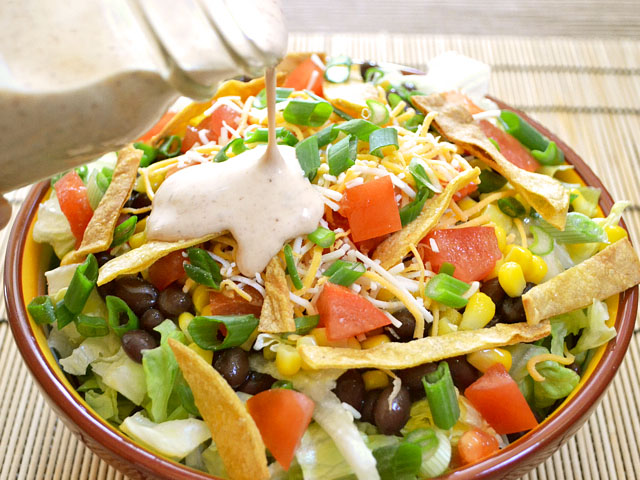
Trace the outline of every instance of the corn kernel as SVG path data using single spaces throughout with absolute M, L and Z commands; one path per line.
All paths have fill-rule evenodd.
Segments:
M 528 269 L 524 270 L 525 278 L 527 282 L 531 282 L 537 284 L 541 283 L 546 275 L 548 270 L 548 266 L 543 258 L 537 255 L 533 255 Z
M 385 388 L 389 385 L 389 378 L 387 374 L 379 370 L 370 370 L 363 373 L 362 376 L 364 382 L 365 388 L 367 391 Z
M 299 372 L 302 365 L 302 360 L 296 348 L 285 344 L 280 344 L 277 349 L 275 363 L 280 374 L 284 376 L 292 376 Z
M 317 345 L 320 346 L 328 346 L 329 342 L 326 336 L 326 329 L 321 327 L 319 327 L 312 330 L 311 329 L 310 335 L 314 337 Z
M 354 337 L 351 337 L 347 339 L 347 348 L 355 349 L 359 350 L 363 348 L 360 342 Z
M 146 227 L 147 217 L 142 218 L 144 219 L 139 220 L 136 224 L 135 228 L 134 233 L 139 233 L 144 231 Z
M 462 314 L 458 311 L 452 308 L 447 307 L 442 311 L 440 313 L 440 320 L 442 321 L 443 319 L 447 320 L 451 324 L 457 326 L 459 325 L 462 319 Z
M 571 205 L 574 211 L 581 213 L 590 217 L 592 216 L 595 210 L 594 205 L 586 199 L 582 193 L 578 189 L 574 189 L 571 191 L 571 195 L 574 196 L 573 200 L 571 201 Z
M 469 209 L 476 205 L 477 203 L 476 201 L 469 197 L 464 197 L 463 199 L 458 202 L 458 206 L 464 211 Z
M 142 232 L 136 233 L 131 236 L 128 241 L 129 245 L 132 249 L 138 248 L 139 247 L 146 242 L 146 234 L 143 230 Z
M 507 245 L 506 236 L 506 232 L 503 228 L 498 225 L 494 225 L 494 228 L 497 241 L 499 249 L 503 253 Z
M 392 301 L 395 297 L 389 290 L 382 288 L 378 293 L 376 297 L 376 299 L 383 301 Z
M 214 352 L 210 350 L 207 350 L 203 349 L 196 344 L 195 343 L 191 343 L 188 345 L 188 349 L 189 348 L 195 352 L 209 364 L 212 364 Z
M 485 280 L 487 280 L 498 277 L 499 270 L 501 266 L 505 263 L 504 258 L 500 258 L 496 263 L 493 269 L 485 278 Z
M 205 316 L 211 316 L 212 314 L 212 309 L 210 304 L 204 307 L 200 313 L 200 315 Z
M 495 348 L 491 349 L 488 349 L 477 351 L 467 355 L 467 361 L 478 370 L 484 373 L 492 366 L 498 363 L 502 364 L 508 372 L 512 364 L 512 357 L 509 351 L 501 348 Z
M 274 352 L 270 347 L 266 347 L 262 349 L 264 359 L 268 361 L 272 361 L 275 360 L 276 356 L 276 352 Z
M 376 336 L 369 337 L 360 344 L 363 349 L 368 349 L 376 347 L 385 343 L 389 343 L 390 339 L 387 335 L 383 334 L 375 335 Z
M 624 238 L 628 237 L 627 231 L 622 227 L 618 225 L 613 226 L 609 226 L 605 227 L 605 232 L 607 236 L 609 243 L 613 243 Z
M 296 346 L 305 345 L 309 345 L 316 346 L 317 342 L 315 337 L 311 335 L 303 335 L 305 336 L 300 336 L 296 341 Z
M 360 349 L 360 343 L 354 338 L 345 339 L 332 341 L 327 338 L 326 328 L 322 327 L 318 328 L 314 328 L 309 334 L 314 337 L 317 345 L 322 346 L 329 346 L 339 348 L 356 348 Z
M 520 296 L 526 287 L 526 283 L 522 267 L 517 262 L 506 262 L 500 266 L 498 273 L 498 279 L 500 284 L 503 289 L 509 296 L 514 298 Z
M 192 297 L 192 299 L 196 312 L 200 313 L 204 308 L 205 306 L 209 305 L 210 301 L 210 295 L 209 288 L 204 285 L 198 285 L 194 291 Z
M 495 312 L 495 305 L 489 296 L 481 292 L 477 292 L 470 297 L 462 317 L 462 320 L 459 326 L 459 330 L 473 330 L 482 328 L 493 319 Z
M 444 335 L 458 331 L 458 325 L 451 322 L 446 318 L 441 317 L 438 322 L 438 330 L 437 335 L 439 336 Z
M 178 316 L 178 324 L 180 329 L 185 335 L 189 341 L 189 343 L 193 341 L 188 331 L 188 327 L 195 316 L 188 312 L 184 312 Z
M 523 271 L 526 272 L 530 267 L 533 255 L 530 250 L 526 249 L 521 246 L 517 245 L 509 245 L 507 248 L 507 252 L 505 255 L 505 262 L 513 262 L 517 263 L 521 266 Z

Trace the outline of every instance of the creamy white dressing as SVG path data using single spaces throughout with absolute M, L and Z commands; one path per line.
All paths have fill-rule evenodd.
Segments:
M 227 230 L 233 235 L 237 243 L 236 262 L 241 273 L 246 276 L 251 277 L 264 270 L 267 264 L 280 250 L 285 242 L 297 236 L 311 232 L 316 229 L 324 211 L 324 203 L 322 197 L 305 177 L 296 156 L 295 147 L 277 146 L 275 132 L 275 73 L 271 69 L 267 74 L 267 96 L 269 124 L 269 142 L 267 146 L 258 146 L 222 163 L 206 163 L 182 169 L 164 181 L 154 196 L 152 212 L 147 221 L 147 237 L 153 240 L 174 241 L 199 237 Z

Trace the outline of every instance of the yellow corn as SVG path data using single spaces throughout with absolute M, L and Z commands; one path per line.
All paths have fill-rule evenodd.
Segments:
M 464 197 L 460 202 L 459 200 L 458 205 L 463 211 L 468 209 L 471 208 L 477 204 L 477 202 L 471 198 L 469 197 Z
M 504 258 L 500 258 L 496 263 L 493 269 L 485 278 L 485 280 L 487 280 L 498 277 L 499 270 L 501 266 L 505 263 Z
M 131 236 L 128 241 L 129 245 L 132 249 L 138 248 L 139 247 L 146 242 L 146 234 L 143 230 L 142 232 L 136 233 Z
M 203 349 L 196 344 L 194 343 L 191 343 L 187 346 L 195 352 L 209 364 L 212 364 L 213 356 L 214 352 L 210 350 L 207 350 Z
M 360 349 L 361 347 L 359 342 L 354 337 L 350 338 L 341 340 L 331 341 L 327 339 L 326 328 L 323 327 L 319 328 L 315 328 L 309 333 L 315 340 L 317 345 L 322 346 L 329 346 L 339 348 L 351 348 Z
M 192 297 L 192 299 L 196 312 L 201 313 L 205 306 L 209 305 L 210 301 L 210 295 L 208 287 L 204 285 L 198 285 L 194 291 Z
M 533 255 L 530 250 L 526 249 L 521 246 L 517 245 L 508 245 L 506 248 L 505 258 L 505 262 L 514 262 L 519 264 L 524 272 L 528 271 L 531 265 Z
M 458 325 L 451 323 L 449 319 L 441 317 L 438 323 L 438 330 L 437 335 L 439 336 L 458 331 Z
M 609 243 L 613 243 L 624 238 L 628 237 L 627 231 L 622 227 L 618 225 L 613 226 L 608 226 L 604 229 L 607 236 Z
M 142 218 L 144 219 L 138 221 L 136 224 L 135 228 L 134 233 L 139 233 L 144 231 L 146 227 L 147 217 Z
M 200 313 L 200 315 L 205 316 L 210 316 L 212 315 L 212 311 L 211 306 L 210 304 L 204 307 Z
M 506 293 L 511 297 L 519 297 L 526 287 L 526 283 L 523 271 L 521 265 L 515 262 L 506 262 L 500 266 L 498 273 L 498 279 L 501 286 Z
M 546 275 L 548 270 L 548 266 L 543 258 L 537 255 L 533 255 L 529 266 L 527 269 L 523 269 L 526 281 L 531 282 L 537 284 L 541 283 Z
M 376 299 L 383 301 L 392 301 L 395 297 L 389 290 L 382 288 L 378 293 L 376 297 Z
M 376 335 L 368 338 L 360 343 L 362 349 L 368 349 L 376 347 L 385 343 L 389 343 L 390 339 L 387 335 L 383 334 L 379 334 L 381 335 Z
M 317 345 L 322 346 L 328 346 L 329 342 L 326 336 L 326 329 L 324 328 L 313 328 L 315 329 L 311 330 L 310 335 L 314 337 L 315 340 Z
M 498 363 L 502 364 L 508 372 L 512 364 L 512 356 L 508 350 L 500 348 L 494 348 L 492 349 L 481 350 L 467 355 L 467 361 L 478 370 L 484 373 L 492 366 Z
M 445 307 L 447 308 L 440 312 L 440 320 L 446 319 L 450 324 L 458 326 L 462 319 L 462 314 L 458 311 L 452 308 Z
M 367 391 L 385 388 L 389 385 L 389 378 L 387 374 L 379 370 L 370 370 L 363 373 L 362 376 L 364 382 L 365 388 Z
M 577 189 L 572 189 L 571 194 L 575 198 L 571 201 L 571 205 L 574 211 L 581 213 L 588 216 L 592 216 L 594 212 L 593 204 L 586 200 L 583 194 Z
M 180 329 L 185 335 L 189 341 L 189 343 L 193 341 L 188 331 L 188 327 L 195 316 L 188 312 L 184 312 L 178 316 L 178 324 Z
M 277 349 L 275 363 L 280 374 L 284 376 L 292 376 L 299 372 L 302 365 L 302 360 L 296 348 L 285 344 L 280 344 Z
M 505 252 L 504 251 L 507 245 L 506 236 L 506 231 L 502 227 L 498 225 L 494 225 L 495 234 L 497 239 L 498 246 L 501 252 Z
M 357 349 L 359 350 L 363 348 L 360 342 L 354 337 L 351 337 L 347 339 L 347 348 Z
M 489 296 L 481 292 L 477 292 L 470 297 L 470 298 L 463 314 L 461 322 L 459 326 L 459 330 L 473 330 L 482 328 L 491 321 L 495 314 L 495 305 Z

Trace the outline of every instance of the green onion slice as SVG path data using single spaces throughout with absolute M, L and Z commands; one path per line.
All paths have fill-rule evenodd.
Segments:
M 278 380 L 272 384 L 271 389 L 283 389 L 294 390 L 292 382 L 287 380 Z
M 203 249 L 193 247 L 186 250 L 190 263 L 184 262 L 184 268 L 186 275 L 197 283 L 219 290 L 222 277 L 219 264 L 215 261 L 207 251 Z
M 378 448 L 373 451 L 373 455 L 376 460 L 376 466 L 381 480 L 401 480 L 415 479 L 422 462 L 422 449 L 418 444 L 409 442 L 403 442 L 395 444 L 389 445 Z
M 267 107 L 266 89 L 262 89 L 258 94 L 254 100 L 253 107 L 259 109 L 263 109 Z M 287 99 L 295 89 L 291 88 L 276 87 L 276 104 L 281 102 Z
M 357 155 L 357 139 L 352 135 L 348 135 L 336 143 L 331 145 L 328 149 L 327 158 L 330 174 L 336 176 L 345 171 L 355 164 L 355 160 Z
M 276 135 L 277 143 L 291 146 L 295 146 L 298 142 L 297 137 L 290 131 L 283 127 L 276 127 Z M 252 132 L 250 136 L 245 139 L 245 143 L 268 143 L 268 128 L 258 128 Z
M 113 238 L 110 248 L 118 246 L 124 243 L 134 234 L 137 223 L 137 216 L 133 215 L 126 220 L 117 226 L 114 231 Z
M 499 190 L 506 185 L 507 181 L 504 177 L 497 173 L 491 170 L 487 169 L 483 169 L 479 176 L 480 183 L 478 186 L 478 193 L 490 193 Z
M 399 147 L 397 130 L 393 128 L 385 128 L 374 131 L 370 134 L 369 139 L 370 152 L 371 154 L 382 158 L 381 149 L 388 146 L 392 146 Z
M 496 149 L 500 152 L 501 149 L 498 143 L 495 139 L 489 137 L 488 140 L 493 144 Z
M 520 201 L 513 197 L 508 197 L 506 198 L 502 198 L 497 201 L 497 204 L 500 210 L 505 214 L 513 218 L 522 218 L 526 216 L 527 212 L 525 208 Z
M 371 67 L 366 70 L 364 78 L 365 82 L 370 83 L 375 83 L 384 76 L 384 71 L 377 67 Z
M 380 129 L 380 127 L 366 120 L 360 119 L 353 119 L 341 124 L 336 125 L 335 128 L 347 134 L 351 134 L 356 136 L 359 140 L 363 141 L 368 142 L 371 134 L 373 132 Z
M 416 184 L 418 190 L 423 189 L 428 189 L 434 193 L 439 193 L 443 191 L 441 186 L 436 187 L 427 173 L 424 167 L 425 165 L 423 161 L 416 157 L 414 157 L 411 161 L 408 168 L 413 177 Z
M 293 124 L 317 127 L 323 125 L 329 118 L 333 112 L 333 107 L 327 101 L 309 100 L 301 100 L 297 99 L 290 101 L 283 111 L 283 116 L 286 121 Z
M 86 184 L 88 175 L 88 168 L 86 165 L 82 165 L 82 166 L 75 168 L 75 171 L 84 183 Z
M 439 273 L 430 279 L 425 288 L 425 295 L 445 305 L 456 309 L 464 307 L 467 304 L 468 300 L 462 296 L 471 286 L 464 282 L 444 273 Z
M 314 136 L 310 136 L 297 144 L 295 147 L 296 151 L 296 156 L 305 176 L 309 181 L 313 181 L 321 164 L 318 143 L 318 137 Z
M 408 224 L 417 218 L 420 214 L 427 199 L 431 197 L 433 193 L 429 188 L 423 188 L 418 191 L 414 200 L 400 209 L 400 216 L 402 227 Z
M 66 326 L 74 321 L 76 316 L 66 307 L 63 299 L 58 302 L 55 307 L 55 314 L 57 325 L 58 330 L 60 330 Z
M 329 125 L 313 136 L 317 137 L 318 147 L 321 148 L 327 145 L 335 140 L 339 134 L 339 130 L 337 130 L 335 125 Z
M 43 295 L 35 298 L 28 304 L 27 309 L 29 313 L 37 324 L 50 324 L 56 321 L 55 308 L 51 299 L 49 296 Z
M 549 142 L 543 136 L 543 135 L 522 119 L 519 115 L 514 112 L 506 110 L 502 110 L 499 119 L 500 122 L 508 133 L 513 136 L 522 144 L 531 150 L 545 151 Z
M 399 94 L 392 92 L 387 95 L 387 100 L 389 104 L 392 109 L 396 107 L 400 102 L 404 101 L 402 97 Z
M 366 267 L 361 262 L 350 262 L 341 260 L 337 260 L 322 274 L 329 277 L 329 282 L 347 287 L 351 285 L 366 272 Z
M 147 167 L 155 161 L 158 154 L 158 149 L 151 146 L 145 143 L 141 142 L 135 142 L 133 145 L 135 149 L 142 150 L 143 154 L 140 161 L 140 167 L 144 168 Z
M 335 240 L 335 234 L 333 231 L 321 226 L 311 233 L 306 237 L 311 241 L 322 248 L 329 248 L 334 244 Z
M 420 127 L 423 123 L 426 117 L 422 114 L 416 114 L 405 122 L 404 127 L 405 128 L 410 131 L 415 133 Z
M 64 297 L 64 303 L 66 307 L 72 314 L 76 315 L 81 312 L 91 292 L 96 284 L 98 276 L 98 263 L 93 254 L 89 254 L 84 262 L 77 267 Z
M 112 296 L 107 296 L 105 300 L 108 312 L 108 323 L 112 330 L 120 337 L 129 331 L 137 329 L 139 324 L 137 316 L 125 302 L 118 297 Z M 125 324 L 121 324 L 120 320 L 123 313 L 125 314 L 127 320 Z
M 159 148 L 158 153 L 164 158 L 172 158 L 177 156 L 180 154 L 182 143 L 182 139 L 177 135 L 172 135 L 167 138 Z
M 104 194 L 108 188 L 111 182 L 113 174 L 113 169 L 108 167 L 104 167 L 96 174 L 96 184 Z
M 453 276 L 453 275 L 455 271 L 455 265 L 452 264 L 448 262 L 444 262 L 441 266 L 439 270 L 439 273 L 443 273 L 448 275 Z
M 248 149 L 245 144 L 245 140 L 241 138 L 236 138 L 223 147 L 214 157 L 214 162 L 219 163 L 223 162 L 229 159 L 227 152 L 230 148 L 234 155 L 234 156 L 244 152 Z M 265 131 L 265 137 L 267 136 L 266 129 L 261 129 Z M 266 143 L 266 137 L 264 141 Z
M 99 337 L 106 336 L 109 332 L 109 327 L 106 320 L 101 317 L 79 314 L 76 320 L 76 327 L 79 333 L 85 337 Z
M 562 164 L 564 160 L 564 156 L 559 154 L 561 152 L 558 148 L 555 142 L 550 141 L 544 151 L 536 150 L 531 151 L 532 156 L 542 165 L 548 166 L 549 165 L 558 165 Z
M 583 243 L 606 242 L 607 238 L 606 234 L 603 228 L 594 221 L 582 213 L 576 212 L 569 212 L 566 218 L 565 229 L 562 231 L 552 226 L 537 214 L 532 216 L 536 221 L 536 225 L 552 237 L 557 243 Z
M 299 335 L 305 335 L 315 328 L 319 322 L 319 315 L 313 315 L 309 316 L 296 317 L 294 320 L 296 328 L 295 334 Z
M 198 316 L 192 319 L 188 327 L 188 331 L 195 343 L 201 348 L 216 351 L 234 347 L 243 344 L 251 335 L 258 325 L 259 321 L 254 315 L 231 315 L 227 316 Z M 220 327 L 223 324 L 226 330 L 226 335 L 222 341 L 219 337 Z
M 377 100 L 368 99 L 366 102 L 369 109 L 370 113 L 369 121 L 377 125 L 382 125 L 388 122 L 390 117 L 389 112 L 385 104 Z
M 293 256 L 293 252 L 291 246 L 287 244 L 284 247 L 284 253 L 286 265 L 286 269 L 291 279 L 294 286 L 297 290 L 302 289 L 303 285 L 298 273 Z
M 529 245 L 529 250 L 536 255 L 542 256 L 548 254 L 552 252 L 554 248 L 554 241 L 552 236 L 548 234 L 545 230 L 535 225 L 530 225 L 530 230 L 534 238 L 534 239 L 530 246 Z
M 442 360 L 434 372 L 428 373 L 422 380 L 433 419 L 436 426 L 442 429 L 447 430 L 453 427 L 457 422 L 460 416 L 460 411 L 455 388 L 451 375 L 448 363 Z
M 451 443 L 447 435 L 442 431 L 436 431 L 435 433 L 437 441 L 437 445 L 435 449 L 427 449 L 423 447 L 422 454 L 422 463 L 419 474 L 421 478 L 433 478 L 442 475 L 447 469 L 451 461 L 452 453 Z
M 330 59 L 325 68 L 324 77 L 326 80 L 332 83 L 343 83 L 349 80 L 352 62 L 351 58 L 347 56 L 338 56 Z

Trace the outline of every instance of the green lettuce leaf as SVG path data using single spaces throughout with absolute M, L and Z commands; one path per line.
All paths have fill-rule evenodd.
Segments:
M 61 210 L 56 194 L 53 191 L 50 198 L 38 206 L 38 212 L 37 219 L 34 225 L 33 234 L 33 239 L 39 243 L 47 243 L 52 246 L 58 258 L 61 258 L 75 247 L 76 240 L 71 231 L 70 225 L 66 217 Z
M 605 302 L 594 300 L 593 304 L 588 308 L 586 316 L 587 320 L 587 324 L 582 333 L 572 353 L 577 354 L 584 352 L 590 349 L 598 347 L 606 343 L 617 335 L 614 327 L 608 327 L 606 324 L 609 318 L 608 308 Z
M 110 357 L 98 360 L 90 363 L 94 373 L 99 376 L 102 382 L 106 385 L 114 389 L 137 405 L 140 405 L 144 399 L 147 392 L 144 373 L 142 365 L 134 361 L 120 348 L 116 354 Z
M 90 407 L 93 408 L 100 417 L 107 420 L 118 420 L 119 412 L 117 398 L 117 392 L 113 389 L 107 387 L 105 391 L 101 393 L 95 390 L 88 390 L 85 395 L 85 400 Z
M 536 368 L 539 373 L 546 378 L 544 382 L 534 382 L 533 389 L 535 406 L 538 408 L 546 408 L 554 404 L 557 400 L 562 399 L 569 395 L 577 385 L 580 379 L 579 375 L 572 370 L 561 365 L 557 362 L 551 361 L 547 361 L 536 364 Z
M 354 474 L 342 455 L 336 447 L 334 442 L 320 426 L 316 423 L 312 423 L 308 428 L 301 440 L 300 444 L 296 451 L 296 458 L 301 467 L 305 480 L 320 480 L 355 479 Z
M 99 337 L 91 337 L 86 339 L 65 358 L 61 359 L 59 362 L 65 372 L 74 375 L 84 375 L 89 365 L 99 360 L 115 356 L 121 345 L 120 339 L 114 333 L 110 332 L 107 336 Z M 66 326 L 63 331 L 68 327 Z

